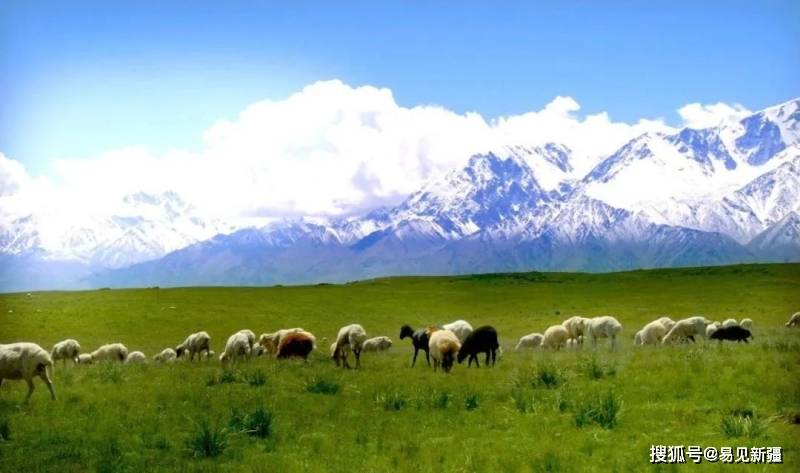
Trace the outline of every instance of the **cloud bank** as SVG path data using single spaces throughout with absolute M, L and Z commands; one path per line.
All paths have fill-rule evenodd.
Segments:
M 0 214 L 19 217 L 26 214 L 87 216 L 113 213 L 122 196 L 130 193 L 175 191 L 206 215 L 231 221 L 262 220 L 287 216 L 345 215 L 383 204 L 395 203 L 421 186 L 424 181 L 466 162 L 469 156 L 511 144 L 535 145 L 553 141 L 572 147 L 578 158 L 576 172 L 585 172 L 601 158 L 642 132 L 671 130 L 660 120 L 642 120 L 634 124 L 614 121 L 605 113 L 579 116 L 580 105 L 572 97 L 557 97 L 542 109 L 518 115 L 487 119 L 476 113 L 459 114 L 435 105 L 399 106 L 389 89 L 369 86 L 352 87 L 337 80 L 317 82 L 283 100 L 266 100 L 249 105 L 235 120 L 215 122 L 204 134 L 201 152 L 173 150 L 158 155 L 143 145 L 111 151 L 91 159 L 63 159 L 54 163 L 52 176 L 30 179 L 21 163 L 0 155 Z M 688 126 L 706 125 L 719 118 L 747 112 L 742 106 L 689 104 L 678 111 Z

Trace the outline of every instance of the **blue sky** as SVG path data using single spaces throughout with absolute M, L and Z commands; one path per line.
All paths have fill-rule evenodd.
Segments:
M 526 2 L 518 4 L 429 2 L 425 4 L 307 2 L 303 3 L 209 2 L 82 2 L 27 2 L 3 2 L 0 16 L 0 152 L 23 163 L 31 175 L 47 174 L 55 158 L 84 158 L 129 145 L 144 144 L 156 150 L 199 148 L 203 131 L 222 118 L 233 119 L 246 106 L 264 98 L 281 99 L 318 80 L 336 78 L 354 86 L 367 84 L 389 88 L 400 105 L 438 104 L 456 112 L 477 111 L 487 118 L 540 109 L 558 95 L 571 96 L 581 103 L 583 113 L 606 111 L 616 120 L 663 117 L 668 123 L 678 124 L 677 109 L 686 103 L 736 102 L 755 110 L 800 95 L 800 2 Z

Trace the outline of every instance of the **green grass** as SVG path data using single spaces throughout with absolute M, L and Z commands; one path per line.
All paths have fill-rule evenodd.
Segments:
M 319 346 L 308 362 L 258 359 L 224 370 L 214 361 L 140 366 L 103 365 L 55 367 L 56 402 L 39 382 L 30 404 L 24 404 L 25 382 L 5 381 L 0 389 L 0 471 L 193 471 L 238 472 L 305 471 L 495 472 L 537 471 L 640 471 L 647 467 L 650 444 L 720 446 L 782 446 L 785 464 L 754 469 L 796 471 L 800 462 L 800 331 L 783 327 L 789 315 L 800 309 L 800 265 L 749 265 L 731 267 L 641 271 L 613 274 L 511 274 L 434 278 L 391 278 L 343 285 L 261 288 L 206 288 L 115 290 L 0 295 L 0 342 L 29 340 L 48 348 L 62 338 L 78 338 L 85 351 L 114 340 L 150 355 L 181 342 L 190 331 L 207 330 L 218 355 L 227 336 L 245 327 L 260 332 L 299 325 L 315 333 Z M 422 358 L 412 370 L 410 342 L 396 339 L 402 323 L 416 327 L 458 319 L 497 327 L 504 351 L 495 368 L 470 368 L 456 364 L 451 374 L 433 373 Z M 715 320 L 750 317 L 756 322 L 751 344 L 698 344 L 666 347 L 633 347 L 632 336 L 643 324 L 666 313 L 676 318 L 699 313 Z M 573 314 L 617 316 L 625 330 L 615 353 L 604 344 L 593 354 L 589 348 L 556 352 L 513 352 L 518 337 L 557 323 Z M 326 357 L 327 347 L 341 325 L 360 322 L 370 335 L 389 335 L 395 343 L 389 353 L 363 355 L 361 370 L 340 370 Z M 702 463 L 699 470 L 738 468 Z

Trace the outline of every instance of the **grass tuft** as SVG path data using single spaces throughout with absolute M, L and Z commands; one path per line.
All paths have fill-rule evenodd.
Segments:
M 557 387 L 565 381 L 565 377 L 563 373 L 554 363 L 544 362 L 539 364 L 531 382 L 534 387 L 555 388 Z
M 576 426 L 581 428 L 590 424 L 595 423 L 608 430 L 613 429 L 618 423 L 618 419 L 622 406 L 622 402 L 620 398 L 613 393 L 613 391 L 609 391 L 605 394 L 578 406 L 574 419 Z
M 612 363 L 608 364 L 601 362 L 594 356 L 591 357 L 582 361 L 580 365 L 582 371 L 586 374 L 589 379 L 596 380 L 606 377 L 613 377 L 616 373 L 616 365 Z
M 273 420 L 272 412 L 267 409 L 262 407 L 258 407 L 252 412 L 248 414 L 235 409 L 232 412 L 229 425 L 234 429 L 250 436 L 261 438 L 267 438 L 272 434 Z
M 391 411 L 398 411 L 403 409 L 409 404 L 409 399 L 401 393 L 397 391 L 391 391 L 378 394 L 376 397 L 376 402 L 384 408 L 384 410 Z
M 465 399 L 465 408 L 468 410 L 473 410 L 479 408 L 479 394 L 470 392 L 466 394 Z
M 246 374 L 246 379 L 248 384 L 253 387 L 259 387 L 265 385 L 267 380 L 266 375 L 260 370 L 256 370 Z
M 206 418 L 195 425 L 195 430 L 192 432 L 187 440 L 186 446 L 190 456 L 194 458 L 214 458 L 223 453 L 227 446 L 227 432 L 223 429 L 218 429 L 212 426 Z
M 762 437 L 766 435 L 766 431 L 767 423 L 753 412 L 753 409 L 736 409 L 723 417 L 721 424 L 721 430 L 724 435 L 729 438 L 737 438 L 744 437 L 752 439 Z
M 312 393 L 330 395 L 334 395 L 338 393 L 340 389 L 340 385 L 336 382 L 325 378 L 319 378 L 315 377 L 315 378 L 310 379 L 306 385 L 306 391 Z

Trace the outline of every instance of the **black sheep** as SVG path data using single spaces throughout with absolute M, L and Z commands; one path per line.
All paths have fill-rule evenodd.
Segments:
M 497 331 L 490 326 L 483 326 L 476 329 L 467 336 L 458 353 L 457 362 L 462 363 L 465 358 L 469 357 L 468 368 L 474 359 L 476 366 L 480 367 L 477 356 L 480 353 L 486 353 L 485 363 L 488 367 L 491 358 L 491 365 L 494 366 L 496 359 L 496 354 L 499 347 Z
M 736 325 L 737 326 L 722 327 L 713 332 L 710 336 L 711 339 L 722 341 L 725 340 L 741 342 L 742 341 L 748 344 L 748 338 L 753 338 L 750 331 L 740 326 Z
M 412 344 L 414 348 L 414 352 L 411 367 L 414 367 L 419 350 L 424 350 L 427 362 L 429 367 L 431 366 L 430 362 L 429 347 L 429 338 L 425 328 L 414 331 L 412 327 L 408 325 L 402 325 L 399 337 L 401 340 L 408 337 L 412 338 Z

